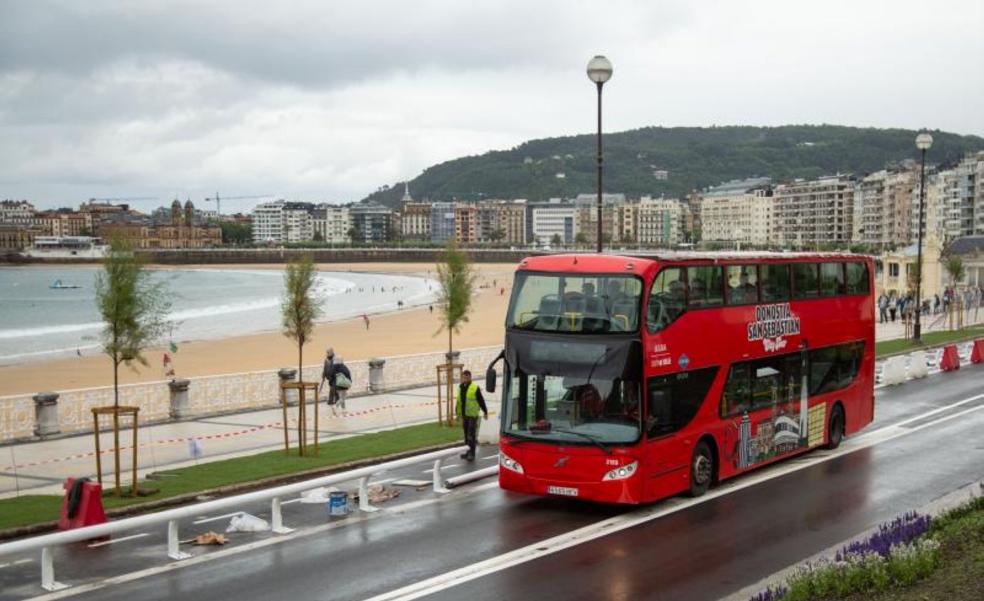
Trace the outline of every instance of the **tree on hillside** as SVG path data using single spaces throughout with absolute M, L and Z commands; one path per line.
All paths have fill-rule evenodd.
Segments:
M 147 366 L 143 351 L 161 338 L 169 328 L 167 317 L 171 305 L 168 291 L 164 283 L 152 281 L 150 272 L 144 268 L 143 262 L 134 254 L 131 245 L 117 237 L 112 239 L 104 259 L 102 271 L 97 274 L 95 289 L 97 307 L 105 325 L 102 334 L 102 347 L 113 363 L 114 406 L 104 412 L 113 415 L 115 479 L 116 491 L 120 495 L 119 394 L 119 369 L 121 364 L 132 367 L 134 362 Z M 136 465 L 137 448 L 133 448 L 134 465 Z

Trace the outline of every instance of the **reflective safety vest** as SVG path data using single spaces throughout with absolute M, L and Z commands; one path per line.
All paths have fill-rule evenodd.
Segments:
M 460 384 L 458 388 L 457 409 L 457 416 L 479 417 L 481 410 L 477 400 L 478 384 L 473 381 L 469 385 L 466 391 L 464 413 L 462 413 L 462 406 L 461 389 Z

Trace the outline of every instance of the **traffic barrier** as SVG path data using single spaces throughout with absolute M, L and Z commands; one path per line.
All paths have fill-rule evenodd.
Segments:
M 882 369 L 882 383 L 888 385 L 894 385 L 903 383 L 906 379 L 906 375 L 905 356 L 900 355 L 887 358 Z
M 984 362 L 984 338 L 976 338 L 972 344 L 972 349 L 970 357 L 970 361 L 975 364 L 978 364 Z
M 185 559 L 191 556 L 181 551 L 179 545 L 179 521 L 217 511 L 228 510 L 252 503 L 271 501 L 271 531 L 276 534 L 284 534 L 294 531 L 284 525 L 281 508 L 281 497 L 298 494 L 311 489 L 355 480 L 359 480 L 359 510 L 365 512 L 377 511 L 368 501 L 368 484 L 371 477 L 380 473 L 430 461 L 434 462 L 434 492 L 446 492 L 440 474 L 443 460 L 465 451 L 468 447 L 462 446 L 432 452 L 298 482 L 199 503 L 89 526 L 17 540 L 0 545 L 0 556 L 41 550 L 41 587 L 48 591 L 57 591 L 69 586 L 56 581 L 53 562 L 53 547 L 112 535 L 157 524 L 167 524 L 167 556 L 175 560 Z
M 944 347 L 939 366 L 942 371 L 952 371 L 960 369 L 960 360 L 958 350 L 956 344 L 949 344 Z
M 82 479 L 78 481 L 74 478 L 67 478 L 63 484 L 65 492 L 58 524 L 59 529 L 68 530 L 105 523 L 107 521 L 102 501 L 101 484 L 91 482 L 87 479 Z
M 918 350 L 911 353 L 909 367 L 909 377 L 914 379 L 923 378 L 928 376 L 928 369 L 926 352 L 923 350 Z

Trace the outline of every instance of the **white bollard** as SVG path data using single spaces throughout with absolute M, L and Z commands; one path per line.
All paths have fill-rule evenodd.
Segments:
M 923 350 L 917 350 L 911 353 L 908 373 L 909 377 L 915 379 L 924 378 L 928 376 L 928 370 L 926 352 Z
M 906 379 L 906 369 L 905 364 L 906 356 L 892 356 L 885 361 L 882 371 L 882 383 L 888 385 L 894 385 L 903 383 Z

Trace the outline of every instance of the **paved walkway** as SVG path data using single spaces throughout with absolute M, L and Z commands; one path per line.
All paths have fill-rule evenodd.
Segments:
M 153 471 L 182 467 L 200 462 L 231 458 L 283 447 L 282 409 L 269 409 L 185 421 L 143 426 L 138 431 L 138 474 L 141 478 Z M 62 494 L 61 483 L 66 477 L 95 476 L 95 457 L 92 433 L 0 447 L 0 498 L 26 494 Z M 319 440 L 323 441 L 437 420 L 436 386 L 420 388 L 349 399 L 346 411 L 333 415 L 323 403 L 319 406 Z M 102 452 L 104 477 L 111 478 L 112 436 L 102 435 L 100 441 Z M 129 466 L 132 430 L 121 431 L 121 462 Z M 289 409 L 290 439 L 293 447 L 297 437 L 295 406 Z M 200 443 L 201 457 L 195 458 L 192 454 L 192 440 Z M 312 425 L 308 435 L 309 442 L 314 434 Z M 309 420 L 314 419 L 309 405 Z
M 904 338 L 906 334 L 904 321 L 899 320 L 894 322 L 876 323 L 876 341 L 883 341 Z M 945 314 L 930 315 L 921 316 L 922 329 L 924 333 L 942 331 L 947 329 L 946 318 Z M 984 323 L 984 308 L 979 308 L 976 312 L 972 309 L 968 312 L 964 311 L 964 326 Z

